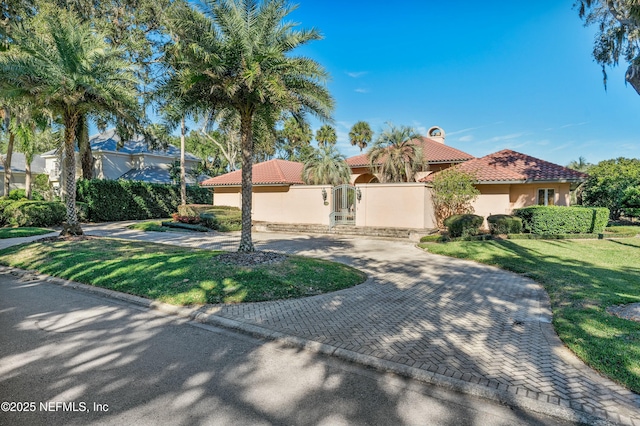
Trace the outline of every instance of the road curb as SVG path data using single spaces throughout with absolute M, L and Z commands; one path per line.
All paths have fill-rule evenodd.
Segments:
M 210 307 L 190 308 L 177 306 L 107 289 L 93 286 L 51 276 L 37 272 L 2 266 L 0 272 L 8 272 L 29 281 L 42 281 L 82 291 L 107 298 L 118 300 L 164 313 L 214 326 L 232 330 L 263 339 L 274 341 L 289 346 L 303 349 L 312 352 L 335 357 L 383 372 L 388 372 L 453 391 L 487 399 L 505 405 L 543 414 L 568 421 L 600 426 L 619 424 L 570 407 L 553 404 L 531 398 L 524 394 L 495 389 L 429 371 L 363 354 L 299 337 L 286 334 L 251 324 L 217 315 L 215 306 Z

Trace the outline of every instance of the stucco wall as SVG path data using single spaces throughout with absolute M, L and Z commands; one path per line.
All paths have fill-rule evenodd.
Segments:
M 329 225 L 331 209 L 330 204 L 325 205 L 322 196 L 322 189 L 327 190 L 327 199 L 329 203 L 331 196 L 331 186 L 318 186 L 297 185 L 293 186 L 253 186 L 252 215 L 252 220 L 276 223 L 315 224 Z M 213 204 L 218 205 L 234 206 L 241 208 L 241 189 L 237 187 L 219 187 L 214 190 Z
M 21 172 L 12 171 L 9 189 L 11 191 L 15 189 L 26 189 L 25 180 L 26 178 L 25 173 Z M 0 171 L 0 196 L 9 195 L 4 193 L 4 177 L 5 179 L 4 171 Z M 32 183 L 35 178 L 35 175 L 32 175 Z
M 527 206 L 538 204 L 537 194 L 539 189 L 554 189 L 555 193 L 555 204 L 559 206 L 570 206 L 570 183 L 534 183 L 532 184 L 518 184 L 510 185 L 510 197 L 511 209 L 515 209 Z
M 435 227 L 431 197 L 431 189 L 422 183 L 394 183 L 392 184 L 373 184 L 357 185 L 362 195 L 360 202 L 356 202 L 356 226 L 414 228 L 418 229 Z

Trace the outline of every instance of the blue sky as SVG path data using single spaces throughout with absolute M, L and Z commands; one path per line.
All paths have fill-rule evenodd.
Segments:
M 332 77 L 327 86 L 337 102 L 334 117 L 340 151 L 347 156 L 358 155 L 359 149 L 350 145 L 348 135 L 350 127 L 359 120 L 368 121 L 377 135 L 387 122 L 412 126 L 423 134 L 435 124 L 446 131 L 446 144 L 479 157 L 506 148 L 564 165 L 582 155 L 592 163 L 615 157 L 640 157 L 640 96 L 624 82 L 625 64 L 610 70 L 607 91 L 603 87 L 601 69 L 591 58 L 595 28 L 585 28 L 570 0 L 504 1 L 312 1 L 302 1 L 290 17 L 304 28 L 316 27 L 325 37 L 294 52 L 308 56 L 323 64 Z M 322 124 L 312 120 L 314 130 Z

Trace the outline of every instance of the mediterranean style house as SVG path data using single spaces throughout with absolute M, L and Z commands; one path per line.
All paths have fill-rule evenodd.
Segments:
M 510 214 L 515 209 L 535 204 L 569 206 L 571 190 L 588 178 L 586 174 L 521 153 L 510 150 L 504 150 L 479 158 L 446 145 L 444 130 L 432 126 L 427 135 L 414 143 L 421 145 L 427 169 L 416 177 L 417 182 L 382 183 L 371 168 L 366 153 L 346 159 L 352 171 L 349 185 L 333 188 L 327 185 L 304 185 L 301 178 L 303 164 L 277 159 L 253 165 L 253 190 L 252 215 L 254 222 L 327 225 L 346 225 L 424 230 L 437 228 L 432 199 L 433 190 L 431 183 L 437 173 L 452 166 L 474 175 L 480 195 L 473 204 L 475 213 L 484 217 L 494 214 Z M 201 185 L 214 189 L 213 205 L 241 206 L 241 170 L 202 181 Z
M 180 160 L 180 149 L 170 144 L 164 149 L 150 149 L 143 136 L 137 135 L 123 143 L 121 148 L 117 148 L 121 140 L 114 128 L 91 137 L 90 142 L 92 152 L 94 159 L 94 177 L 100 179 L 123 179 L 156 183 L 172 183 L 170 169 Z M 41 155 L 44 160 L 44 170 L 49 175 L 49 179 L 54 188 L 59 188 L 61 184 L 61 150 L 53 150 Z M 189 153 L 185 153 L 185 168 L 187 172 L 194 169 L 201 162 L 199 158 Z M 76 177 L 81 176 L 81 165 L 78 157 L 76 155 Z M 197 182 L 187 174 L 187 184 L 193 184 Z

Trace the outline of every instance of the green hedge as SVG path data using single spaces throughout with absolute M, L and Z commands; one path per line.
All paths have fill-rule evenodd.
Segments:
M 88 219 L 92 221 L 114 221 L 165 218 L 176 212 L 180 201 L 180 187 L 176 185 L 168 185 L 122 180 L 79 180 L 77 184 L 77 201 L 88 204 Z M 211 190 L 204 188 L 187 186 L 187 203 L 194 204 L 206 204 L 212 202 Z
M 453 215 L 445 219 L 443 223 L 448 229 L 450 237 L 467 237 L 479 234 L 479 229 L 482 225 L 484 221 L 484 218 L 480 216 L 472 214 L 463 214 L 459 215 Z
M 553 206 L 532 206 L 516 210 L 513 214 L 522 219 L 525 231 L 535 234 L 555 235 L 556 234 L 597 234 L 603 232 L 608 223 L 609 215 L 609 209 L 600 207 L 575 207 Z
M 497 215 L 492 215 L 487 217 L 487 220 L 491 234 L 517 234 L 522 233 L 523 227 L 522 219 L 518 217 L 502 214 Z
M 2 213 L 2 217 L 5 224 L 22 227 L 43 227 L 59 225 L 66 219 L 66 207 L 60 202 L 35 201 L 25 200 L 23 201 L 16 201 L 7 206 Z

